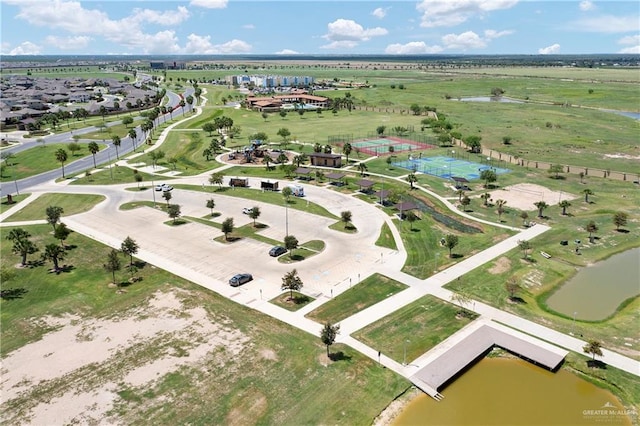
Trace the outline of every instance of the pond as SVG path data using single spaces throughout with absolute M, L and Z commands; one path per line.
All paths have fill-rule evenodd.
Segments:
M 605 260 L 588 267 L 581 268 L 578 273 L 564 284 L 546 300 L 547 306 L 555 311 L 570 317 L 574 317 L 579 320 L 586 320 L 595 321 L 602 320 L 613 314 L 623 301 L 640 294 L 640 247 L 613 256 Z
M 640 113 L 638 112 L 623 111 L 615 110 L 603 109 L 602 111 L 613 113 L 627 117 L 632 118 L 636 120 L 640 120 Z
M 449 425 L 594 425 L 598 424 L 617 425 L 632 425 L 631 421 L 620 402 L 613 394 L 590 383 L 565 370 L 554 373 L 519 359 L 484 358 L 443 390 L 444 399 L 438 402 L 423 394 L 411 401 L 393 422 L 393 426 L 436 425 L 440 426 Z

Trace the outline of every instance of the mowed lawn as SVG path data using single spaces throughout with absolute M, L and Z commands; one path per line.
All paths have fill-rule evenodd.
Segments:
M 30 203 L 22 209 L 5 220 L 8 222 L 42 220 L 46 219 L 46 208 L 52 206 L 57 206 L 64 209 L 61 219 L 63 222 L 65 216 L 86 212 L 105 199 L 103 195 L 81 194 L 48 193 L 40 195 L 37 199 Z
M 407 288 L 407 286 L 401 283 L 379 274 L 374 274 L 359 283 L 355 283 L 352 287 L 314 310 L 305 316 L 319 323 L 336 323 L 389 297 Z
M 169 331 L 150 340 L 139 339 L 101 362 L 56 379 L 32 383 L 18 397 L 2 402 L 3 417 L 14 423 L 25 421 L 24 415 L 36 405 L 76 390 L 80 382 L 86 395 L 110 382 L 114 393 L 113 419 L 126 424 L 226 424 L 232 421 L 236 424 L 280 424 L 284 425 L 323 424 L 367 425 L 396 397 L 410 387 L 408 382 L 345 345 L 333 345 L 332 352 L 343 352 L 340 361 L 330 361 L 318 336 L 311 335 L 225 299 L 151 265 L 137 262 L 142 281 L 125 287 L 122 293 L 109 286 L 112 277 L 101 267 L 111 249 L 73 232 L 67 241 L 70 248 L 63 263 L 69 266 L 69 271 L 56 275 L 47 272 L 47 265 L 24 269 L 14 269 L 19 257 L 12 254 L 10 244 L 1 245 L 2 268 L 10 271 L 9 278 L 3 281 L 3 289 L 22 289 L 18 298 L 0 301 L 3 336 L 1 344 L 2 357 L 10 356 L 12 351 L 39 340 L 51 330 L 37 319 L 47 315 L 73 314 L 83 321 L 129 317 L 142 309 L 154 294 L 172 292 L 188 307 L 203 307 L 207 313 L 207 323 L 224 325 L 226 332 L 240 333 L 247 338 L 241 350 L 233 356 L 216 353 L 207 354 L 201 362 L 183 365 L 175 371 L 158 375 L 155 380 L 140 386 L 126 385 L 122 378 L 128 373 L 170 353 L 177 357 L 188 356 L 192 343 L 176 340 Z M 47 225 L 26 227 L 38 246 L 54 241 Z M 128 273 L 119 271 L 117 281 L 126 280 Z M 2 239 L 10 229 L 2 228 Z
M 450 303 L 441 300 L 432 295 L 427 295 L 394 312 L 354 333 L 353 336 L 364 343 L 396 361 L 402 363 L 405 359 L 405 350 L 407 363 L 423 354 L 469 323 L 473 315 L 463 316 L 457 316 L 460 308 Z
M 56 151 L 63 148 L 67 153 L 67 159 L 65 165 L 87 156 L 91 156 L 85 144 L 80 144 L 81 150 L 73 154 L 69 150 L 66 144 L 46 144 L 37 146 L 22 152 L 15 154 L 8 160 L 6 168 L 3 168 L 1 179 L 2 182 L 11 182 L 15 179 L 18 180 L 56 169 L 60 170 L 60 176 L 62 176 L 62 164 L 56 160 Z

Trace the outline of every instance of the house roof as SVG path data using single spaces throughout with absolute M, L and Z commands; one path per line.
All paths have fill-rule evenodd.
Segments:
M 338 180 L 342 179 L 345 175 L 344 173 L 330 173 L 326 175 L 327 178 L 333 180 Z
M 374 185 L 375 183 L 375 182 L 365 179 L 359 180 L 357 184 L 361 187 L 366 188 L 368 188 Z
M 341 158 L 341 155 L 339 154 L 325 153 L 313 153 L 309 154 L 309 157 L 328 158 Z
M 463 183 L 468 183 L 470 182 L 466 179 L 462 177 L 457 177 L 453 176 L 450 178 L 456 182 Z
M 295 173 L 297 174 L 306 175 L 310 173 L 311 173 L 311 169 L 300 167 L 296 169 Z
M 394 205 L 395 208 L 401 211 L 403 211 L 412 210 L 417 208 L 417 206 L 415 203 L 411 202 L 402 202 Z
M 387 198 L 387 196 L 392 192 L 388 190 L 381 190 L 374 193 L 375 196 L 382 199 Z

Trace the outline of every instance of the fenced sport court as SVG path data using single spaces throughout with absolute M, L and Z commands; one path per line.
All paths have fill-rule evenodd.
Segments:
M 428 149 L 436 148 L 436 146 L 428 143 L 415 141 L 394 136 L 389 136 L 382 138 L 365 139 L 357 140 L 352 140 L 348 137 L 335 136 L 329 139 L 329 143 L 337 143 L 342 144 L 349 142 L 354 149 L 358 148 L 358 151 L 367 155 L 376 156 Z M 389 147 L 393 147 L 391 152 Z
M 488 169 L 492 169 L 498 174 L 503 174 L 509 172 L 509 169 L 499 168 L 444 156 L 437 156 L 435 157 L 413 158 L 411 157 L 407 160 L 393 162 L 393 165 L 410 170 L 448 179 L 452 177 L 461 177 L 470 180 L 479 179 L 482 171 Z

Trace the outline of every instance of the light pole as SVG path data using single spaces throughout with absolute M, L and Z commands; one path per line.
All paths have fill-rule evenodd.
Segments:
M 285 232 L 287 238 L 288 236 L 288 203 L 286 199 L 285 201 Z
M 406 349 L 407 343 L 411 342 L 407 339 L 403 342 L 403 366 L 406 366 L 406 353 L 407 347 Z
M 155 188 L 154 181 L 152 178 L 152 189 L 153 201 L 153 205 L 155 209 L 156 207 L 156 203 L 155 192 Z

